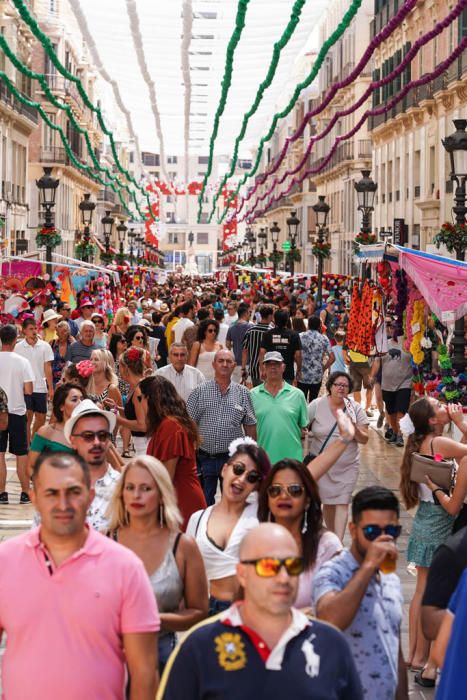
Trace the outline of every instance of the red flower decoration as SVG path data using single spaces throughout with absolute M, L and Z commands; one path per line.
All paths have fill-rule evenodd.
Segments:
M 139 360 L 141 356 L 141 350 L 135 347 L 131 347 L 127 352 L 127 357 L 130 361 L 134 361 L 135 362 Z

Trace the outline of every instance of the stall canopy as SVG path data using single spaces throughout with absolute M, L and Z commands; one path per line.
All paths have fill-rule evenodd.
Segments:
M 391 262 L 397 259 L 399 265 L 410 277 L 423 295 L 426 301 L 432 310 L 444 324 L 461 318 L 467 314 L 467 263 L 438 255 L 399 246 L 391 246 L 385 256 Z

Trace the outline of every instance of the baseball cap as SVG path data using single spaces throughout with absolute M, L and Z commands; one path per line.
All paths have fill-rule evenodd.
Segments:
M 87 415 L 101 415 L 106 418 L 109 424 L 109 431 L 113 433 L 116 423 L 116 415 L 110 411 L 104 410 L 98 407 L 94 402 L 89 399 L 85 399 L 79 403 L 73 411 L 70 418 L 66 422 L 64 428 L 64 435 L 68 442 L 70 442 L 70 435 L 72 434 L 74 426 L 79 419 Z
M 265 354 L 263 361 L 265 363 L 271 361 L 279 362 L 283 363 L 284 361 L 283 357 L 280 352 L 276 351 L 270 351 Z

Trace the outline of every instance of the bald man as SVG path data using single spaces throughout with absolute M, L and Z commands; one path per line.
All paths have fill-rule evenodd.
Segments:
M 244 591 L 244 598 L 224 612 L 196 626 L 187 635 L 169 660 L 157 696 L 158 700 L 200 700 L 213 697 L 236 700 L 281 699 L 292 696 L 296 700 L 359 700 L 363 698 L 360 681 L 348 646 L 342 634 L 332 626 L 310 619 L 292 607 L 297 593 L 299 575 L 303 570 L 303 562 L 294 539 L 284 527 L 272 523 L 264 523 L 249 531 L 240 546 L 240 561 L 237 566 L 237 577 Z

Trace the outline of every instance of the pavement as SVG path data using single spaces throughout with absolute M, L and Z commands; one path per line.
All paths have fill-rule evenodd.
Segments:
M 399 471 L 403 449 L 386 443 L 382 435 L 382 431 L 376 430 L 376 417 L 370 420 L 371 426 L 369 443 L 361 449 L 361 466 L 356 489 L 373 484 L 381 484 L 393 490 L 400 499 L 399 482 Z M 8 472 L 7 483 L 10 505 L 0 507 L 0 542 L 23 532 L 32 525 L 34 510 L 31 505 L 19 505 L 20 490 L 15 471 L 13 458 L 7 458 L 7 466 Z M 399 556 L 397 572 L 401 580 L 404 599 L 404 615 L 402 629 L 402 640 L 405 656 L 408 648 L 408 608 L 415 589 L 415 571 L 411 570 L 406 559 L 407 543 L 415 511 L 407 511 L 401 501 L 401 516 L 402 534 L 398 541 Z M 434 691 L 422 689 L 413 682 L 413 673 L 408 672 L 410 685 L 409 696 L 411 700 L 429 700 L 434 698 Z

